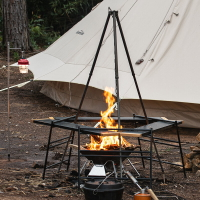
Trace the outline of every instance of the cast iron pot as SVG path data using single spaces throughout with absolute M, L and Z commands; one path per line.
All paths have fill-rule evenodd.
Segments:
M 103 180 L 97 179 L 95 180 L 94 180 L 86 182 L 83 188 L 84 189 L 85 199 L 88 200 L 121 200 L 122 198 L 124 188 L 122 183 L 118 181 L 112 180 L 107 180 L 99 187 L 97 186 L 99 186 L 102 181 Z M 97 188 L 98 187 L 98 190 Z

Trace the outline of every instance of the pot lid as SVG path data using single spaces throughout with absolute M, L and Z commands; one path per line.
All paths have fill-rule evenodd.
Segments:
M 94 180 L 94 179 L 86 182 L 84 187 L 90 189 L 96 189 L 100 184 L 102 185 L 98 188 L 98 190 L 110 190 L 123 188 L 123 184 L 121 182 L 113 180 L 107 180 L 102 184 L 101 183 L 102 181 L 102 179 L 96 179 Z

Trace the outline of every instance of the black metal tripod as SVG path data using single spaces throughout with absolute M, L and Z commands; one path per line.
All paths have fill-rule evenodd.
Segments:
M 108 14 L 103 30 L 97 49 L 92 66 L 89 75 L 87 82 L 85 86 L 83 94 L 80 103 L 77 113 L 75 117 L 74 123 L 77 123 L 78 118 L 83 102 L 85 98 L 88 87 L 95 67 L 99 54 L 103 41 L 107 28 L 111 15 L 113 18 L 113 25 L 114 45 L 115 66 L 115 72 L 116 92 L 117 101 L 118 113 L 118 127 L 120 127 L 120 108 L 119 87 L 119 81 L 118 64 L 117 43 L 117 36 L 116 25 L 118 25 L 118 26 L 123 43 L 126 54 L 129 64 L 130 68 L 134 81 L 140 101 L 146 122 L 146 124 L 149 124 L 146 112 L 144 106 L 140 91 L 138 85 L 133 67 L 129 53 L 126 42 L 121 25 L 118 15 L 118 11 L 113 11 L 109 8 Z M 60 165 L 58 171 L 61 169 L 61 166 L 64 160 L 65 155 L 67 148 L 68 150 L 69 143 L 72 143 L 74 138 L 75 131 L 71 131 L 70 135 L 69 136 L 69 141 L 71 142 L 67 142 L 63 156 L 62 161 L 61 159 Z M 71 155 L 72 150 L 70 146 L 68 161 L 68 164 L 67 169 L 69 168 Z
M 98 58 L 99 54 L 103 41 L 107 28 L 111 15 L 113 18 L 113 27 L 114 45 L 115 67 L 115 71 L 116 93 L 117 100 L 118 114 L 118 127 L 120 127 L 120 108 L 119 89 L 119 76 L 118 63 L 117 42 L 117 33 L 116 29 L 118 24 L 118 26 L 123 43 L 126 54 L 130 68 L 134 81 L 136 88 L 140 101 L 144 115 L 145 120 L 147 125 L 145 128 L 150 127 L 150 126 L 144 106 L 143 102 L 138 85 L 133 67 L 129 53 L 126 42 L 121 25 L 118 15 L 118 11 L 115 11 L 109 10 L 108 14 L 103 30 L 97 49 L 93 62 L 83 93 L 76 116 L 74 118 L 74 124 L 76 124 L 77 123 L 81 108 L 86 95 L 89 84 Z M 60 165 L 58 171 L 60 171 L 62 163 L 66 161 L 67 167 L 67 171 L 69 168 L 72 149 L 71 146 L 69 150 L 68 159 L 64 160 L 65 155 L 68 149 L 70 143 L 73 143 L 74 138 L 75 130 L 72 130 L 70 133 L 69 138 L 66 143 L 65 149 L 61 162 L 59 163 Z M 154 141 L 153 133 L 151 131 L 151 142 L 154 146 L 158 159 L 158 161 L 162 170 L 162 171 L 164 175 L 164 170 L 162 166 L 160 158 L 155 143 L 159 143 Z M 183 163 L 183 158 L 180 140 L 179 134 L 177 128 L 178 139 L 182 162 Z M 50 136 L 51 135 L 51 131 L 56 122 L 59 122 L 67 120 L 65 119 L 54 122 L 54 123 L 51 124 Z M 184 163 L 183 165 L 184 172 L 185 178 L 186 176 L 185 172 Z M 78 166 L 80 166 L 80 159 L 78 159 Z M 152 166 L 152 160 L 151 158 L 150 161 L 150 166 Z M 76 131 L 80 129 L 81 128 L 77 126 L 77 127 Z M 43 177 L 43 179 L 45 174 L 45 170 L 44 169 Z M 47 154 L 45 163 L 47 162 L 47 158 L 48 154 Z M 122 166 L 122 162 L 120 160 L 120 166 Z M 121 156 L 121 148 L 120 150 L 120 158 Z M 151 150 L 151 155 L 150 157 L 152 158 L 152 152 Z M 78 147 L 80 148 L 80 143 L 79 143 Z M 154 129 L 158 129 L 158 127 L 156 128 Z M 140 141 L 139 139 L 139 143 L 140 145 Z M 80 149 L 79 150 L 79 154 L 80 153 Z M 143 164 L 144 166 L 144 161 Z
M 120 109 L 119 102 L 120 104 L 119 93 L 119 84 L 118 79 L 119 81 L 118 68 L 118 64 L 117 45 L 117 41 L 116 22 L 118 25 L 120 33 L 123 43 L 127 57 L 132 75 L 135 83 L 138 94 L 143 111 L 146 121 L 147 125 L 149 123 L 148 120 L 147 115 L 145 110 L 143 101 L 141 95 L 136 78 L 131 60 L 127 46 L 123 32 L 120 21 L 118 15 L 118 11 L 113 11 L 109 10 L 105 25 L 101 36 L 100 40 L 95 56 L 89 75 L 82 97 L 76 116 L 75 121 L 76 122 L 80 112 L 86 93 L 92 76 L 96 63 L 102 44 L 107 28 L 109 21 L 109 20 L 112 15 L 113 19 L 113 28 L 114 40 L 114 44 L 115 64 L 115 71 L 116 87 L 117 95 L 116 93 L 117 98 L 118 110 L 118 123 L 120 126 Z

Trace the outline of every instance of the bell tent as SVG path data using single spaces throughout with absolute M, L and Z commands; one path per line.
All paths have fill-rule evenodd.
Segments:
M 104 0 L 93 9 L 90 13 L 43 52 L 29 58 L 30 68 L 34 75 L 34 80 L 45 81 L 44 85 L 41 92 L 49 97 L 62 104 L 76 109 L 79 106 L 85 85 L 87 81 L 97 48 L 108 13 L 108 9 L 117 11 L 125 37 L 131 59 L 146 111 L 148 117 L 165 117 L 169 119 L 180 119 L 184 121 L 183 125 L 187 127 L 200 128 L 200 63 L 200 0 Z M 106 107 L 103 96 L 103 92 L 106 86 L 115 88 L 115 79 L 113 29 L 113 25 L 112 20 L 110 20 L 100 51 L 83 105 L 82 110 L 98 113 Z M 117 29 L 118 62 L 119 74 L 119 89 L 121 116 L 130 116 L 134 113 L 139 115 L 143 115 L 143 113 L 123 45 L 118 28 Z M 139 60 L 144 60 L 139 64 L 135 63 Z

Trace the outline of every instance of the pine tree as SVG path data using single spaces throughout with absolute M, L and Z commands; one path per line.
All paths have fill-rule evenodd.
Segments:
M 5 46 L 8 41 L 14 48 L 21 48 L 25 50 L 26 50 L 30 49 L 30 45 L 29 32 L 28 24 L 27 11 L 26 0 L 3 0 L 2 2 L 3 16 L 3 42 Z

